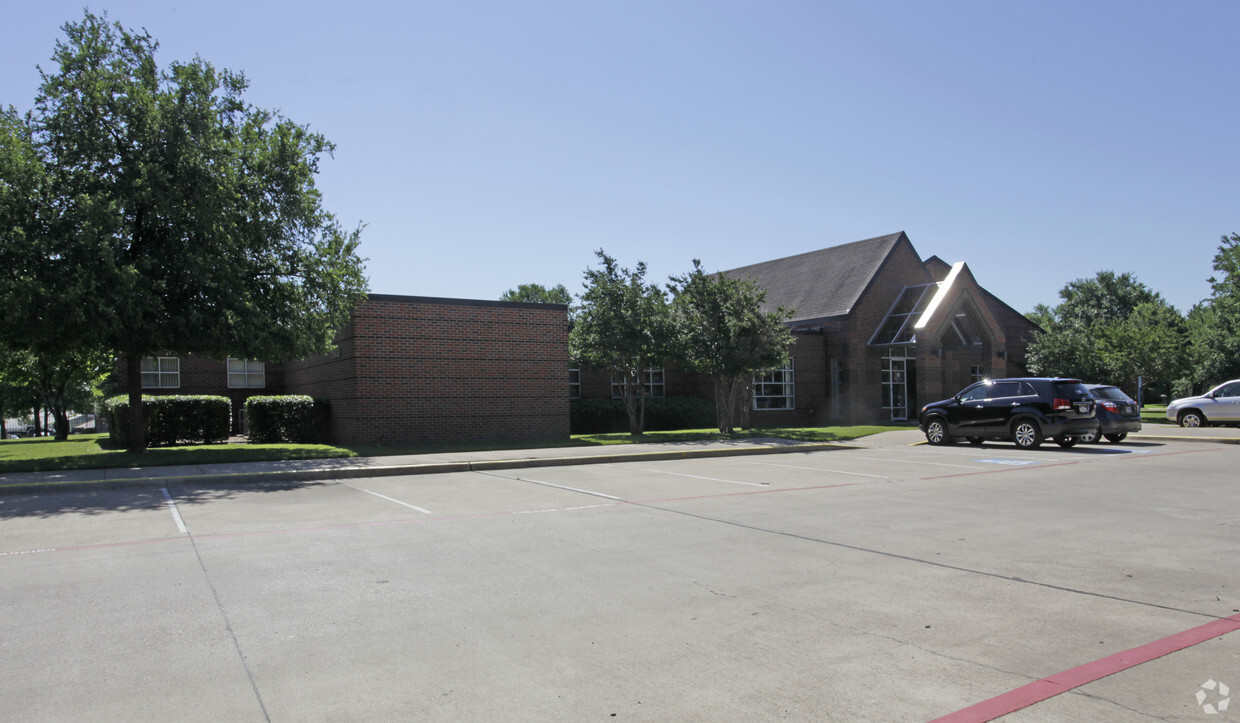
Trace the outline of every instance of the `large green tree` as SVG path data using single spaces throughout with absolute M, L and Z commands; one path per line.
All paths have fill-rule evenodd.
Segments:
M 1138 281 L 1132 274 L 1101 271 L 1095 277 L 1072 280 L 1059 293 L 1062 302 L 1053 309 L 1040 304 L 1030 316 L 1043 328 L 1030 346 L 1027 359 L 1030 370 L 1039 374 L 1075 377 L 1092 382 L 1114 384 L 1136 396 L 1139 376 L 1146 384 L 1168 389 L 1185 369 L 1187 329 L 1184 318 L 1157 293 Z
M 105 352 L 65 348 L 53 354 L 36 355 L 26 351 L 0 350 L 0 378 L 25 390 L 25 395 L 53 415 L 56 440 L 65 440 L 69 433 L 69 411 L 92 411 L 95 402 L 101 395 L 100 389 L 113 368 L 111 355 Z
M 1214 275 L 1209 278 L 1212 289 L 1211 297 L 1192 309 L 1188 317 L 1192 362 L 1181 391 L 1186 391 L 1190 387 L 1208 387 L 1228 379 L 1240 378 L 1240 234 L 1221 237 L 1219 249 L 1213 260 Z
M 123 355 L 130 398 L 132 448 L 143 449 L 140 359 L 158 352 L 277 360 L 330 350 L 333 335 L 366 292 L 363 264 L 357 253 L 360 228 L 348 232 L 324 207 L 314 182 L 321 158 L 334 148 L 322 135 L 243 100 L 248 83 L 242 74 L 218 69 L 200 58 L 159 68 L 154 58 L 158 45 L 146 32 L 135 32 L 88 12 L 80 22 L 68 22 L 52 56 L 58 68 L 45 72 L 33 111 L 24 118 L 8 111 L 4 119 L 5 138 L 22 142 L 1 158 L 0 179 L 11 188 L 0 197 L 0 236 L 0 291 L 19 308 L 3 317 L 0 338 L 40 354 L 63 344 L 82 350 L 106 350 Z
M 571 305 L 572 301 L 572 295 L 564 285 L 560 284 L 550 288 L 536 283 L 521 284 L 515 289 L 508 289 L 500 297 L 500 301 Z
M 581 305 L 570 333 L 570 355 L 583 367 L 608 371 L 620 382 L 631 435 L 641 435 L 644 429 L 645 401 L 645 376 L 648 368 L 663 364 L 670 356 L 671 329 L 666 293 L 657 285 L 646 281 L 646 264 L 640 261 L 634 270 L 620 267 L 616 260 L 600 249 L 596 252 L 601 268 L 586 269 Z
M 792 316 L 792 311 L 782 307 L 769 313 L 762 310 L 767 293 L 753 282 L 720 274 L 708 274 L 703 271 L 700 261 L 695 259 L 690 273 L 671 279 L 670 291 L 674 294 L 671 306 L 675 340 L 676 358 L 686 367 L 712 379 L 719 432 L 732 433 L 748 408 L 754 375 L 786 364 L 793 335 L 784 323 Z

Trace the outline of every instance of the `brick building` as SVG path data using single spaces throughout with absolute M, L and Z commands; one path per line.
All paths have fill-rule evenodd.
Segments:
M 950 396 L 974 380 L 1026 374 L 1024 354 L 1037 326 L 980 286 L 965 263 L 949 264 L 934 256 L 923 261 L 905 234 L 901 232 L 721 272 L 735 277 L 750 279 L 766 290 L 769 309 L 781 306 L 794 310 L 789 323 L 795 336 L 789 367 L 755 378 L 751 425 L 756 426 L 798 426 L 873 423 L 915 419 L 921 404 Z M 647 391 L 654 396 L 697 395 L 711 398 L 707 382 L 669 367 L 647 370 Z M 581 397 L 615 394 L 607 376 L 573 371 Z
M 255 394 L 305 394 L 331 402 L 332 438 L 343 443 L 567 438 L 570 397 L 615 397 L 621 391 L 608 375 L 569 369 L 566 306 L 371 294 L 337 336 L 337 350 L 330 355 L 266 365 L 255 360 L 158 357 L 144 360 L 143 387 L 153 393 L 222 394 L 232 399 L 238 425 L 245 399 Z M 921 404 L 949 396 L 976 379 L 1025 374 L 1025 352 L 1036 326 L 979 285 L 965 263 L 949 264 L 934 256 L 923 260 L 902 232 L 721 272 L 753 280 L 767 291 L 767 306 L 792 308 L 793 346 L 789 366 L 755 378 L 751 423 L 755 426 L 809 426 L 914 420 Z M 670 368 L 648 368 L 643 381 L 651 397 L 696 396 L 711 399 L 710 381 Z
M 568 437 L 567 307 L 555 305 L 380 295 L 372 295 L 353 312 L 350 323 L 338 333 L 333 354 L 282 363 L 266 363 L 255 360 L 160 356 L 143 360 L 143 389 L 153 394 L 218 394 L 233 399 L 234 424 L 240 432 L 244 400 L 253 395 L 306 394 L 330 402 L 333 440 L 343 443 L 392 443 L 416 441 L 550 439 Z

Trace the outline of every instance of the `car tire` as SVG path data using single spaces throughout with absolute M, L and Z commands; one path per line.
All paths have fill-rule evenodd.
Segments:
M 926 424 L 925 435 L 928 443 L 937 446 L 950 445 L 955 441 L 948 433 L 948 428 L 945 419 L 936 416 L 928 420 Z
M 968 444 L 975 446 L 979 446 L 983 444 L 985 438 L 975 436 L 967 437 Z
M 1114 434 L 1108 434 L 1104 436 L 1109 442 L 1114 443 L 1119 443 L 1127 437 L 1127 433 L 1118 433 Z
M 1082 434 L 1078 438 L 1081 443 L 1087 444 L 1100 443 L 1101 435 L 1099 430 L 1092 430 Z
M 1015 421 L 1011 427 L 1011 436 L 1017 447 L 1024 449 L 1036 449 L 1043 443 L 1043 436 L 1039 425 L 1036 420 L 1029 418 L 1022 418 Z
M 1061 448 L 1067 449 L 1075 446 L 1079 441 L 1076 437 L 1058 436 L 1053 439 Z
M 1207 427 L 1209 423 L 1204 414 L 1197 410 L 1187 410 L 1180 413 L 1178 417 L 1179 426 L 1188 428 Z

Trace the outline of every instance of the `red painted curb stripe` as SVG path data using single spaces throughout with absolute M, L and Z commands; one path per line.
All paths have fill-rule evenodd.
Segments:
M 930 723 L 979 723 L 990 721 L 1097 680 L 1240 629 L 1240 613 L 1226 618 L 1218 619 L 1192 629 L 1073 668 L 1021 687 L 935 720 Z

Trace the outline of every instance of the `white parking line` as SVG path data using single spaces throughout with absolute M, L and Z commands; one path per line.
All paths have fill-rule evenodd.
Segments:
M 589 490 L 560 485 L 519 476 L 514 476 L 498 474 L 493 472 L 477 471 L 476 473 L 509 480 L 526 482 L 543 486 L 595 496 L 618 501 L 624 501 L 619 497 Z
M 646 468 L 635 468 L 639 470 L 653 473 L 684 477 L 701 480 L 762 487 L 769 486 L 769 483 L 756 483 L 739 481 L 716 478 L 686 474 Z
M 748 461 L 743 463 L 747 464 L 765 466 L 812 471 L 824 472 L 872 478 L 886 479 L 890 479 L 890 476 L 851 472 L 847 471 L 831 469 L 779 464 L 773 463 Z
M 406 503 L 376 492 L 344 482 L 344 486 L 373 495 L 380 498 L 426 514 L 432 514 L 430 511 L 414 505 Z
M 165 499 L 165 504 L 171 513 L 177 526 L 179 532 L 183 534 L 188 534 L 188 531 L 180 514 L 178 508 L 167 487 L 160 489 Z
M 928 462 L 920 460 L 903 460 L 888 458 L 858 457 L 849 455 L 848 459 L 855 459 L 909 464 L 953 467 L 957 467 L 969 469 L 982 469 L 973 465 L 963 465 L 944 463 Z

